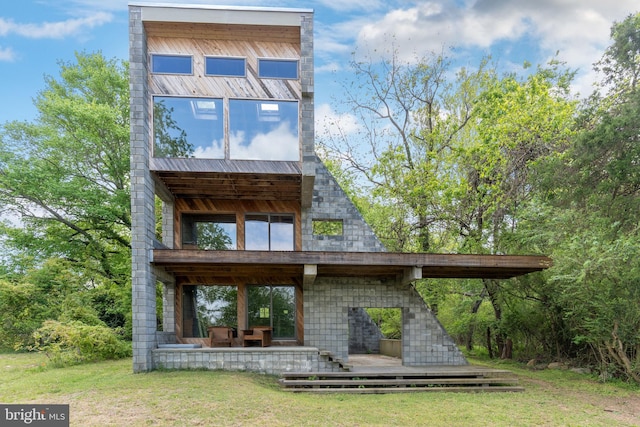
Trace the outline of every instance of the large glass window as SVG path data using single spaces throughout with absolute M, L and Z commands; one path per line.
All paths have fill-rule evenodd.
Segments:
M 296 310 L 295 295 L 295 287 L 291 286 L 250 286 L 247 293 L 248 301 L 248 323 L 249 327 L 260 326 L 269 326 L 273 328 L 273 337 L 277 339 L 294 339 L 296 335 L 295 332 L 295 314 Z
M 219 57 L 205 57 L 205 74 L 215 76 L 229 76 L 244 77 L 246 74 L 246 60 L 243 58 Z
M 245 217 L 245 250 L 294 251 L 294 219 L 293 215 L 283 214 L 247 214 Z
M 192 57 L 183 55 L 174 55 L 152 54 L 151 57 L 151 68 L 153 73 L 162 74 L 193 74 L 192 65 Z
M 161 157 L 225 158 L 222 107 L 222 99 L 208 98 L 154 97 L 154 157 Z
M 285 160 L 296 161 L 300 159 L 298 131 L 298 103 L 294 101 L 250 100 L 236 100 L 229 100 L 229 130 L 230 158 L 245 160 Z
M 233 250 L 237 249 L 237 231 L 235 214 L 221 214 L 193 215 L 189 214 L 182 217 L 182 247 L 185 248 L 192 246 L 202 250 Z
M 237 328 L 237 288 L 234 286 L 215 286 L 193 285 L 182 286 L 182 333 L 184 337 L 198 337 L 203 338 L 208 337 L 207 326 L 224 326 Z
M 298 60 L 268 59 L 258 59 L 258 73 L 260 78 L 273 78 L 294 79 L 298 78 Z

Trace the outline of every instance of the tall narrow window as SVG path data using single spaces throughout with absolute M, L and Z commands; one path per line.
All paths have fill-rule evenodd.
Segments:
M 191 56 L 181 55 L 151 54 L 151 67 L 152 73 L 161 74 L 175 74 L 188 75 L 193 74 L 193 70 L 192 63 L 193 61 Z
M 247 214 L 245 217 L 245 250 L 294 251 L 294 219 L 293 215 L 283 214 Z

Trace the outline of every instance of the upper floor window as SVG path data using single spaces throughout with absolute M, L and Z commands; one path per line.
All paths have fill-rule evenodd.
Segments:
M 294 251 L 294 216 L 287 214 L 247 214 L 245 217 L 245 250 Z
M 182 55 L 151 54 L 151 69 L 153 73 L 164 74 L 193 74 L 192 56 Z
M 294 79 L 298 78 L 298 60 L 268 59 L 258 59 L 258 74 L 260 78 L 271 78 Z
M 298 103 L 294 101 L 254 100 L 245 100 L 231 99 L 229 103 L 229 142 L 230 158 L 240 160 L 280 160 L 297 161 L 300 157 L 298 130 Z
M 246 61 L 244 58 L 222 57 L 205 57 L 205 74 L 213 76 L 223 76 L 242 77 L 246 76 Z
M 237 231 L 235 214 L 186 214 L 182 216 L 182 248 L 194 247 L 201 250 L 233 250 L 237 249 Z
M 154 142 L 154 156 L 180 158 L 188 157 L 216 159 L 225 157 L 222 106 L 222 99 L 212 98 L 154 97 L 154 116 L 153 120 Z

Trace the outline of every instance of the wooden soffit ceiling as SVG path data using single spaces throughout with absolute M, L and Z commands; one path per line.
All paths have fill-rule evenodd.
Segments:
M 299 162 L 206 160 L 202 159 L 152 159 L 151 169 L 157 185 L 161 186 L 177 198 L 206 198 L 244 200 L 265 200 L 300 201 L 302 188 L 302 174 Z

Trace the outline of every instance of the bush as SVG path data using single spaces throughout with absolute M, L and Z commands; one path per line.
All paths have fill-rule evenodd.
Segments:
M 88 325 L 79 321 L 72 321 L 64 322 L 49 320 L 44 322 L 43 326 L 34 332 L 35 344 L 32 349 L 45 352 L 51 365 L 57 367 L 67 366 L 81 363 L 123 358 L 131 355 L 131 345 L 124 341 L 118 336 L 118 332 L 104 325 Z
M 28 283 L 22 283 L 18 284 L 0 279 L 0 348 L 11 348 L 16 350 L 23 349 L 33 343 L 32 333 L 40 327 L 45 319 L 58 315 L 57 307 L 53 304 L 48 305 L 45 298 L 35 285 Z

